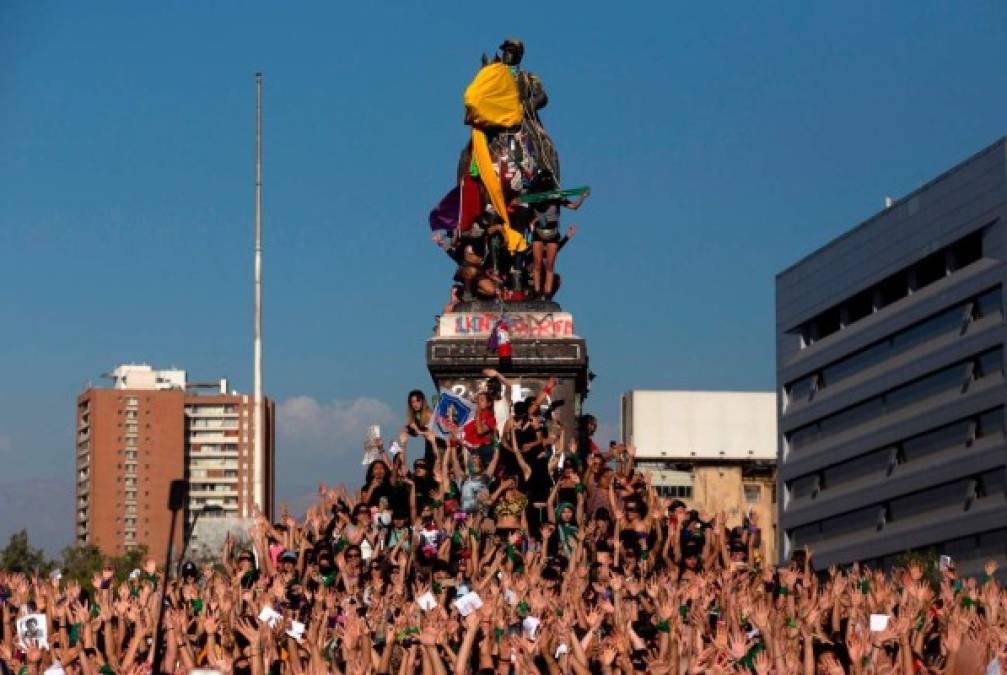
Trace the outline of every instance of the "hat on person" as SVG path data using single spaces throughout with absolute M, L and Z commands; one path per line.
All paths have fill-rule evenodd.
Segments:
M 198 576 L 198 571 L 196 565 L 191 561 L 187 561 L 182 565 L 181 572 L 181 577 L 194 577 Z
M 514 38 L 506 38 L 498 48 L 503 51 L 508 50 L 514 50 L 522 54 L 524 50 L 523 42 L 520 39 Z
M 296 563 L 298 559 L 297 554 L 292 551 L 286 550 L 281 553 L 279 557 L 279 561 L 282 562 Z

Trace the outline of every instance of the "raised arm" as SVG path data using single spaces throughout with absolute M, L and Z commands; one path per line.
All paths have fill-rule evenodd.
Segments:
M 494 446 L 493 456 L 488 466 L 486 471 L 486 475 L 491 477 L 495 474 L 499 459 L 500 453 L 500 449 L 498 444 Z
M 522 451 L 518 447 L 516 439 L 516 433 L 513 427 L 511 429 L 511 450 L 514 454 L 520 470 L 525 481 L 529 480 L 532 472 L 531 468 L 524 459 Z
M 550 397 L 557 382 L 556 377 L 550 377 L 546 384 L 533 401 L 528 410 L 528 415 L 535 415 L 547 397 Z

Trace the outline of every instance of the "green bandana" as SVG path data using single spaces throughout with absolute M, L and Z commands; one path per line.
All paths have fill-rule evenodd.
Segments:
M 75 646 L 80 639 L 81 624 L 77 623 L 74 623 L 69 626 L 68 636 L 70 647 Z

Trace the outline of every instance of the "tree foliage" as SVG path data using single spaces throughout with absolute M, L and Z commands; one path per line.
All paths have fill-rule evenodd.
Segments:
M 0 553 L 0 569 L 29 575 L 34 574 L 46 574 L 54 565 L 48 561 L 42 549 L 34 548 L 30 545 L 29 534 L 23 529 L 16 533 L 12 534 L 7 545 Z
M 107 565 L 112 568 L 117 582 L 125 581 L 134 569 L 141 569 L 148 554 L 146 546 L 138 546 L 120 556 L 105 556 L 95 544 L 79 544 L 64 548 L 59 559 L 49 560 L 42 549 L 32 547 L 28 533 L 25 529 L 11 535 L 6 547 L 0 550 L 0 570 L 28 575 L 46 575 L 58 567 L 65 579 L 76 581 L 83 588 L 90 588 L 93 577 Z
M 94 575 L 101 570 L 104 563 L 104 557 L 98 547 L 91 544 L 63 548 L 62 557 L 62 571 L 65 578 L 75 581 L 83 588 L 88 588 Z
M 116 581 L 121 582 L 125 581 L 133 570 L 142 569 L 144 561 L 147 557 L 148 553 L 148 548 L 144 545 L 139 545 L 124 554 L 120 556 L 109 558 L 108 563 L 113 569 Z

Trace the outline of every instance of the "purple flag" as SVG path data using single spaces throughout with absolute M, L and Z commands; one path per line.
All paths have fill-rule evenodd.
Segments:
M 431 231 L 442 230 L 454 230 L 458 225 L 460 206 L 460 191 L 458 186 L 456 186 L 446 194 L 438 204 L 430 213 L 429 221 Z

